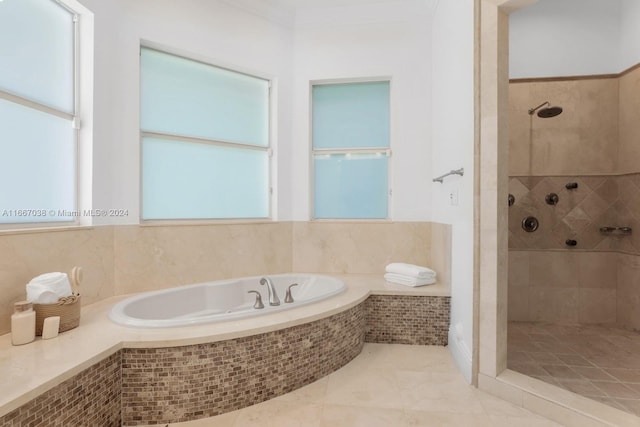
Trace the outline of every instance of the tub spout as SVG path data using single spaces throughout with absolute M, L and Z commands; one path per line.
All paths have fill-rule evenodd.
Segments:
M 271 280 L 267 277 L 263 277 L 260 281 L 261 286 L 262 285 L 266 285 L 266 286 L 268 290 L 268 295 L 269 305 L 273 306 L 277 306 L 280 305 L 280 301 L 278 297 L 275 289 Z

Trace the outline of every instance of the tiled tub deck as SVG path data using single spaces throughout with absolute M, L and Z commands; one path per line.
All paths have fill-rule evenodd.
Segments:
M 171 341 L 172 346 L 127 345 L 22 405 L 0 417 L 0 426 L 34 426 L 103 425 L 108 426 L 158 424 L 198 419 L 234 410 L 273 398 L 310 383 L 340 368 L 359 354 L 365 341 L 372 342 L 446 345 L 449 319 L 449 295 L 394 295 L 392 291 L 390 295 L 365 295 L 352 305 L 311 321 L 252 335 L 180 346 Z

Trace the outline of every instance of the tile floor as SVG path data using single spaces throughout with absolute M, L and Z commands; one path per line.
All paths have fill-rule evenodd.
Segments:
M 607 327 L 586 325 L 566 326 L 535 322 L 510 322 L 508 326 L 508 365 L 509 369 L 531 376 L 581 395 L 600 401 L 614 407 L 640 416 L 640 333 Z
M 449 350 L 443 347 L 378 344 L 366 344 L 361 354 L 346 366 L 326 377 L 298 390 L 269 401 L 236 411 L 207 419 L 169 425 L 173 427 L 237 427 L 241 426 L 280 427 L 296 426 L 367 427 L 383 426 L 404 427 L 412 426 L 499 427 L 558 427 L 556 423 L 480 391 L 466 384 L 454 365 Z

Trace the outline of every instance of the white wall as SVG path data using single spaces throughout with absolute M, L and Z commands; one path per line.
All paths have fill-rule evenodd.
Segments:
M 433 131 L 432 168 L 436 175 L 464 166 L 464 176 L 447 177 L 442 184 L 436 183 L 431 184 L 433 212 L 432 221 L 452 224 L 451 313 L 451 327 L 449 335 L 449 347 L 459 368 L 467 380 L 471 383 L 473 336 L 473 260 L 474 234 L 473 230 L 474 194 L 474 6 L 473 0 L 440 0 L 434 14 L 432 59 L 433 77 L 432 99 L 433 105 Z M 451 193 L 458 197 L 458 205 L 451 205 Z
M 430 220 L 430 197 L 428 189 L 431 176 L 430 151 L 430 8 L 427 2 L 416 0 L 360 6 L 315 9 L 305 8 L 298 13 L 295 29 L 281 20 L 271 20 L 231 5 L 225 1 L 187 0 L 179 2 L 164 0 L 109 1 L 81 0 L 95 15 L 95 99 L 93 208 L 126 208 L 130 212 L 127 218 L 95 218 L 95 224 L 137 223 L 139 216 L 139 46 L 142 41 L 166 47 L 180 53 L 221 65 L 274 78 L 276 84 L 274 113 L 275 122 L 274 146 L 276 151 L 274 209 L 278 220 L 309 220 L 309 144 L 308 95 L 309 81 L 318 79 L 387 76 L 392 77 L 392 159 L 391 182 L 394 192 L 391 203 L 391 218 L 398 221 Z
M 575 75 L 617 73 L 623 70 L 618 47 L 621 39 L 621 0 L 540 0 L 536 4 L 512 13 L 509 18 L 510 36 L 510 78 L 568 76 Z M 627 18 L 634 24 L 629 26 L 637 29 L 640 15 Z M 633 0 L 627 3 L 638 2 Z
M 399 221 L 430 220 L 430 204 L 429 183 L 432 174 L 430 160 L 430 126 L 431 122 L 430 83 L 430 9 L 425 2 L 410 2 L 407 4 L 381 4 L 364 9 L 357 7 L 338 7 L 300 10 L 296 19 L 294 58 L 293 173 L 292 187 L 294 220 L 308 220 L 310 216 L 310 185 L 309 82 L 315 80 L 372 77 L 391 77 L 391 144 L 392 152 L 390 176 L 393 191 L 390 214 L 392 219 Z
M 277 153 L 276 182 L 290 183 L 291 121 L 291 96 L 293 36 L 291 29 L 237 9 L 222 2 L 202 0 L 184 0 L 179 2 L 168 0 L 114 0 L 107 2 L 96 0 L 82 0 L 83 4 L 93 11 L 95 16 L 94 168 L 93 202 L 95 208 L 129 208 L 128 218 L 97 218 L 96 223 L 138 223 L 139 212 L 139 47 L 142 40 L 166 46 L 178 52 L 217 64 L 273 78 L 276 84 L 276 103 L 277 119 L 274 146 Z M 275 207 L 280 214 L 279 219 L 287 219 L 291 210 L 291 194 L 286 190 L 273 198 L 281 203 Z

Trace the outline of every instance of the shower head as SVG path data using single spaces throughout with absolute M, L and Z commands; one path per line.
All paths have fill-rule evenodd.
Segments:
M 562 107 L 556 106 L 551 106 L 550 102 L 547 101 L 534 108 L 529 109 L 528 112 L 529 115 L 533 115 L 537 111 L 538 117 L 543 118 L 549 118 L 554 117 L 562 113 L 563 111 Z M 546 105 L 546 107 L 541 109 L 541 108 Z

